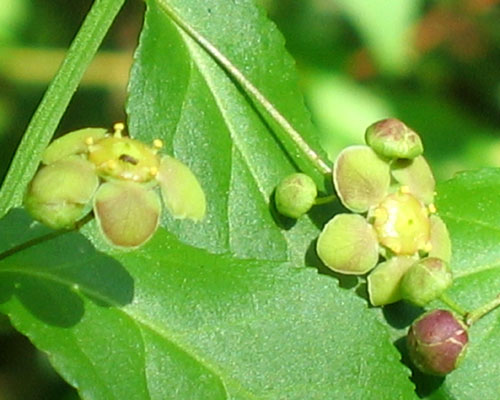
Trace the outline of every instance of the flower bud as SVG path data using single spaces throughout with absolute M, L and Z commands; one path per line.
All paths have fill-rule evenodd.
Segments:
M 298 218 L 308 212 L 313 205 L 317 195 L 317 189 L 315 183 L 308 175 L 301 173 L 295 173 L 285 177 L 278 185 L 275 194 L 275 201 L 277 210 L 283 215 L 293 218 Z
M 54 229 L 73 228 L 76 222 L 88 213 L 91 208 L 90 202 L 99 183 L 93 165 L 79 156 L 72 156 L 41 168 L 30 183 L 24 200 L 24 204 L 28 212 L 37 220 Z
M 453 280 L 451 270 L 446 262 L 438 258 L 429 257 L 419 261 L 410 267 L 403 277 L 401 284 L 401 293 L 403 298 L 419 306 L 423 306 L 437 298 L 447 289 L 451 286 Z
M 379 121 L 369 126 L 366 131 L 365 136 L 365 141 L 378 155 L 392 159 L 404 158 L 405 159 L 413 159 L 423 153 L 423 146 L 419 135 L 398 119 L 391 118 Z
M 427 374 L 443 376 L 457 368 L 465 353 L 468 341 L 467 326 L 461 321 L 450 311 L 437 309 L 424 314 L 415 321 L 410 328 L 407 338 L 407 342 L 410 358 L 418 369 Z

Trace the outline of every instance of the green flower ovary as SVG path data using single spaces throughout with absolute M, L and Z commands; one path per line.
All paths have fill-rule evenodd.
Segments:
M 403 190 L 386 196 L 382 201 L 371 213 L 374 227 L 378 237 L 379 243 L 388 248 L 397 255 L 411 255 L 421 250 L 428 252 L 430 251 L 430 226 L 429 213 L 427 209 L 417 198 Z
M 160 158 L 156 155 L 157 149 L 149 146 L 139 141 L 129 138 L 125 138 L 116 134 L 113 136 L 106 137 L 89 146 L 88 160 L 96 166 L 96 170 L 98 174 L 106 179 L 113 178 L 121 180 L 126 180 L 138 182 L 147 182 L 153 180 L 157 175 L 160 163 Z

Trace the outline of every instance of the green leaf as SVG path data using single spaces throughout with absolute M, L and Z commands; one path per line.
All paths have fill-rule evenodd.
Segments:
M 446 293 L 469 311 L 491 300 L 500 293 L 500 208 L 498 200 L 500 195 L 500 169 L 484 169 L 479 171 L 462 173 L 451 180 L 442 184 L 438 188 L 437 206 L 439 214 L 446 223 L 451 235 L 453 252 L 451 264 L 455 279 L 452 288 Z M 500 358 L 500 310 L 496 309 L 474 325 L 469 329 L 470 345 L 466 356 L 459 368 L 446 377 L 436 393 L 446 395 L 454 399 L 463 400 L 475 398 L 497 400 L 500 392 L 500 366 L 498 362 Z
M 126 253 L 115 253 L 112 258 L 95 250 L 83 236 L 74 232 L 45 236 L 48 230 L 35 223 L 22 211 L 16 210 L 0 221 L 0 236 L 9 238 L 5 249 L 29 239 L 33 242 L 22 251 L 0 255 L 1 311 L 9 315 L 15 327 L 30 337 L 34 344 L 49 355 L 51 362 L 67 381 L 76 386 L 84 399 L 156 398 L 161 399 L 277 399 L 387 398 L 396 399 L 413 399 L 414 395 L 404 367 L 398 361 L 399 355 L 388 339 L 387 333 L 361 299 L 342 289 L 330 277 L 319 276 L 314 269 L 294 268 L 286 263 L 239 260 L 223 255 L 216 255 L 184 245 L 162 229 L 142 250 Z
M 150 141 L 157 137 L 164 138 L 168 152 L 187 164 L 199 179 L 207 198 L 207 216 L 202 224 L 164 218 L 163 225 L 187 243 L 219 253 L 230 252 L 240 257 L 282 260 L 287 259 L 290 251 L 303 255 L 318 229 L 309 223 L 298 223 L 294 230 L 305 235 L 302 246 L 289 250 L 290 235 L 278 229 L 270 213 L 270 198 L 277 183 L 285 176 L 296 171 L 296 164 L 315 177 L 320 187 L 324 187 L 323 179 L 290 140 L 288 133 L 280 124 L 280 115 L 296 127 L 309 142 L 315 142 L 309 118 L 298 90 L 292 60 L 284 50 L 282 37 L 251 1 L 233 2 L 211 0 L 200 6 L 199 2 L 191 1 L 150 2 L 131 77 L 128 107 L 130 130 L 134 136 Z M 230 60 L 231 67 L 221 67 L 223 60 Z M 290 148 L 290 157 L 283 152 L 283 146 Z M 266 107 L 272 107 L 276 112 L 271 115 Z M 254 89 L 260 93 L 260 97 L 255 97 Z M 205 40 L 211 44 L 207 50 Z

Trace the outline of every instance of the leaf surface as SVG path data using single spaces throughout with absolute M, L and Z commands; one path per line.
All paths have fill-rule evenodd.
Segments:
M 440 215 L 445 221 L 451 234 L 453 250 L 451 265 L 454 273 L 454 283 L 448 295 L 465 308 L 470 311 L 488 302 L 500 293 L 500 208 L 498 204 L 500 193 L 500 169 L 484 169 L 478 171 L 461 173 L 451 180 L 439 185 L 437 204 Z M 460 367 L 448 376 L 436 393 L 452 398 L 462 400 L 476 398 L 496 400 L 500 397 L 500 326 L 500 308 L 492 312 L 472 326 L 469 332 L 470 345 L 466 356 Z
M 314 269 L 294 268 L 285 263 L 239 260 L 223 255 L 216 255 L 184 245 L 162 229 L 143 250 L 109 256 L 95 250 L 81 234 L 71 233 L 42 238 L 23 250 L 6 256 L 0 262 L 2 303 L 0 309 L 10 317 L 15 327 L 30 337 L 36 346 L 47 352 L 53 365 L 69 382 L 77 387 L 84 399 L 152 398 L 157 399 L 270 399 L 393 398 L 410 399 L 414 397 L 410 383 L 384 328 L 373 316 L 363 300 L 338 287 L 332 278 L 317 275 Z M 36 238 L 45 232 L 22 211 L 16 209 L 0 222 L 0 235 L 12 231 L 11 242 L 20 242 L 29 237 Z

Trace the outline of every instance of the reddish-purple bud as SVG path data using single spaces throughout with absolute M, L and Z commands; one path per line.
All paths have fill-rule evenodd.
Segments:
M 407 339 L 409 354 L 412 361 L 422 372 L 433 375 L 444 376 L 457 368 L 465 353 L 468 341 L 468 335 L 466 325 L 450 311 L 437 309 L 424 314 L 413 323 L 409 331 Z

